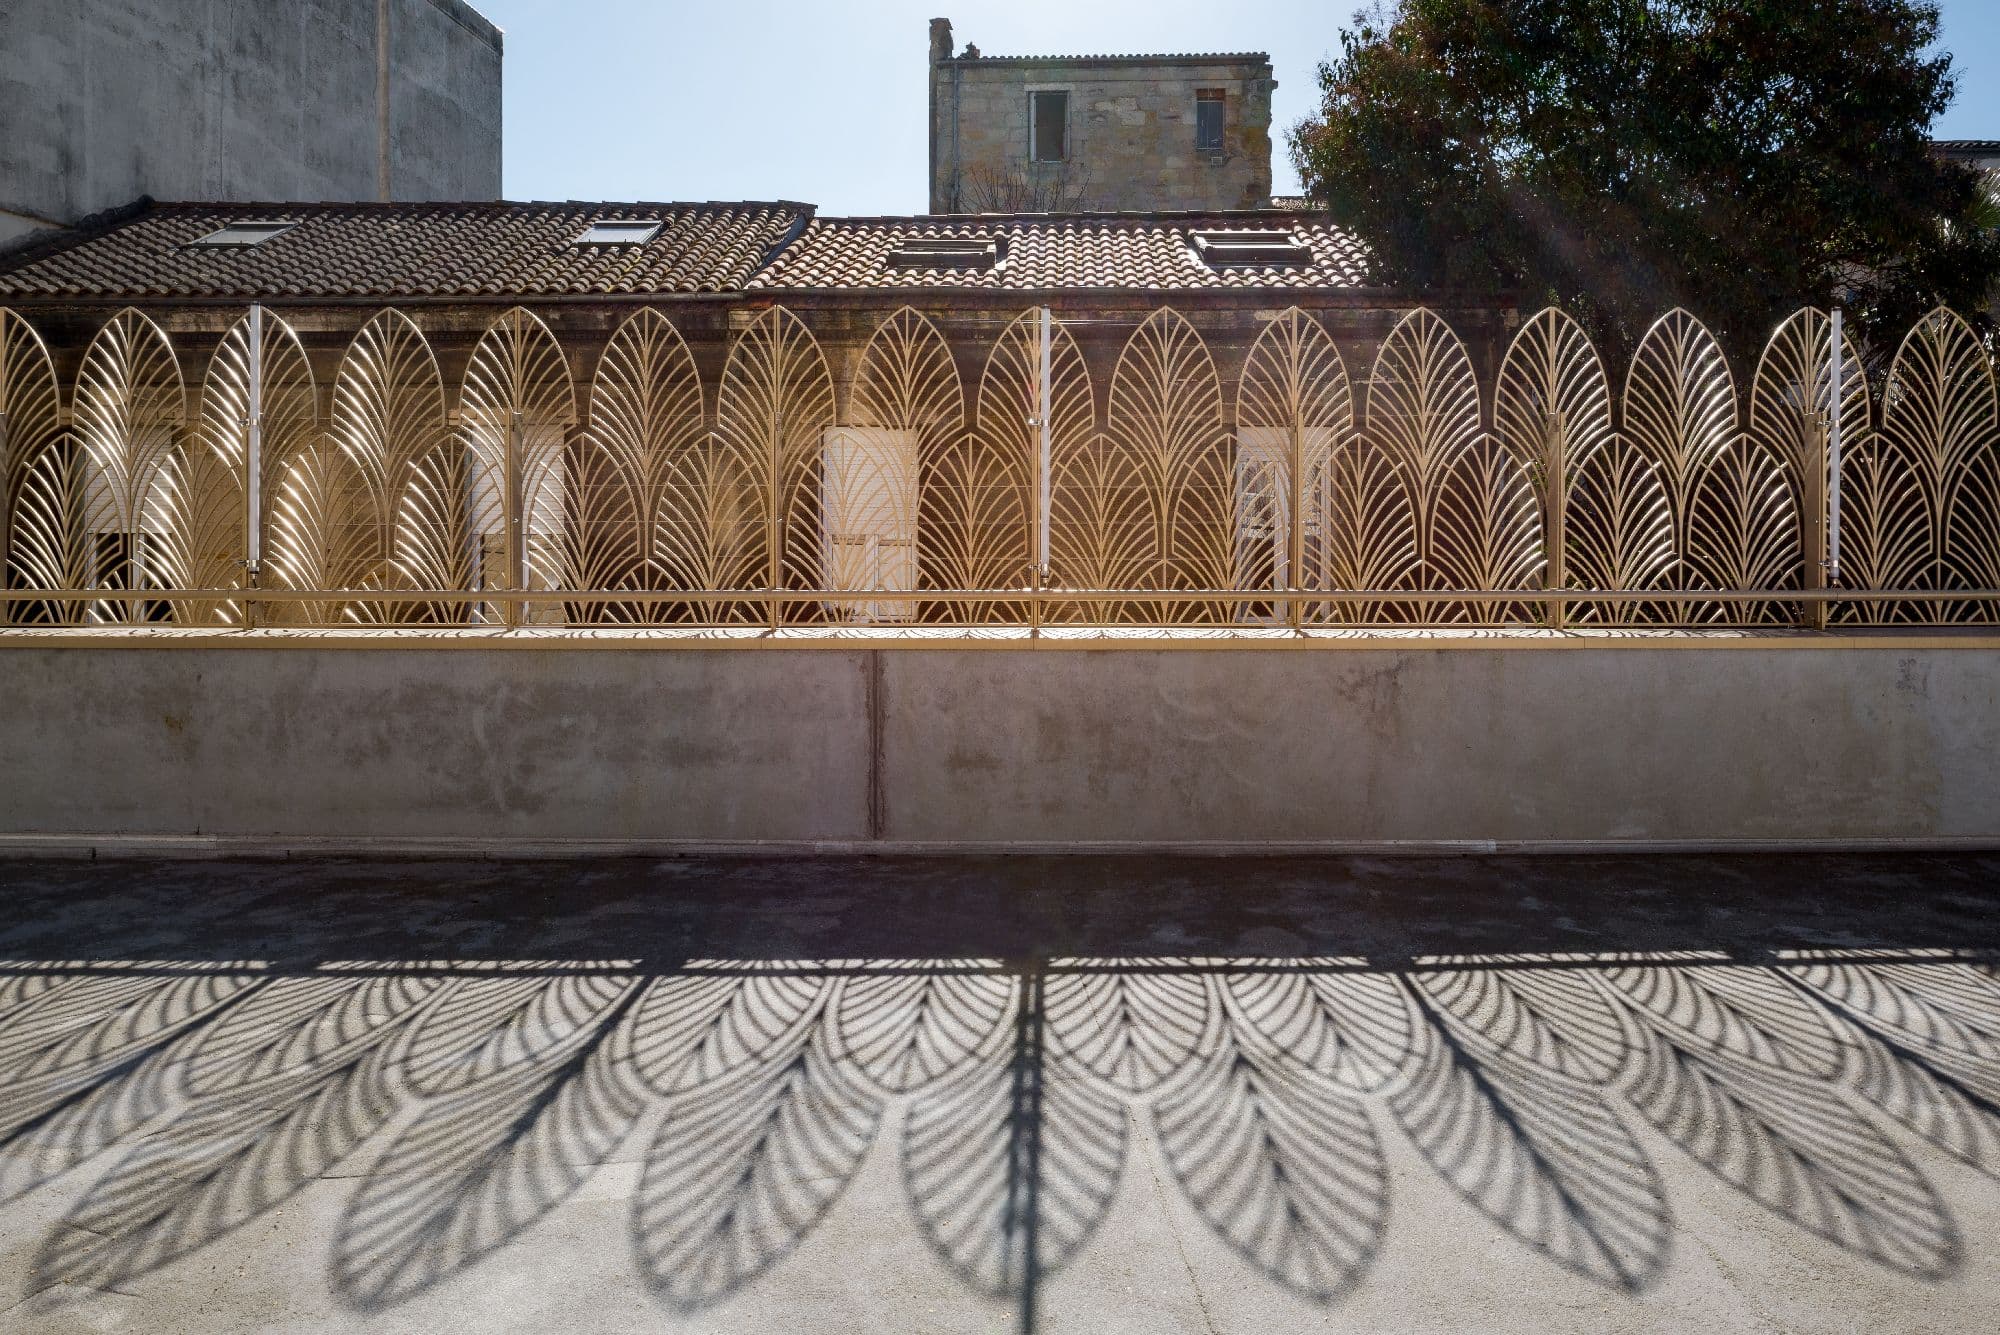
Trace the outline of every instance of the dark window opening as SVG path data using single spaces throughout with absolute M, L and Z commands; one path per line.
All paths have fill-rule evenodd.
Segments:
M 1196 95 L 1196 147 L 1199 152 L 1220 153 L 1224 147 L 1225 95 L 1221 90 L 1199 90 Z
M 1046 91 L 1030 93 L 1030 137 L 1031 159 L 1038 162 L 1059 162 L 1068 159 L 1067 116 L 1069 94 L 1065 91 Z

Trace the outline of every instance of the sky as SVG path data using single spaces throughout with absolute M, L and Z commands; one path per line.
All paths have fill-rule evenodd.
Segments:
M 1356 0 L 1003 0 L 819 0 L 471 0 L 476 8 L 505 31 L 503 190 L 508 198 L 616 200 L 788 199 L 809 202 L 831 215 L 918 213 L 926 207 L 928 19 L 951 17 L 956 47 L 972 42 L 991 55 L 1263 50 L 1275 65 L 1273 191 L 1296 194 L 1299 185 L 1284 150 L 1282 131 L 1313 110 L 1317 64 L 1332 53 Z M 1959 98 L 1933 128 L 1935 138 L 2000 138 L 2000 0 L 1943 0 L 1942 45 L 1954 54 Z

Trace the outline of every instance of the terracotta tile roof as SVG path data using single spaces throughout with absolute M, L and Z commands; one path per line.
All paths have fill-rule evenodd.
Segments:
M 1246 288 L 1353 289 L 1369 287 L 1367 252 L 1358 239 L 1325 221 L 1259 210 L 1255 212 L 996 215 L 950 215 L 892 218 L 819 218 L 809 223 L 800 237 L 747 285 L 757 291 L 926 288 L 1178 290 Z M 1311 262 L 1294 266 L 1209 266 L 1191 248 L 1192 232 L 1251 231 L 1295 238 L 1311 251 Z M 891 266 L 889 253 L 909 241 L 994 241 L 1005 257 L 990 269 Z
M 128 299 L 167 298 L 310 299 L 700 294 L 739 290 L 812 214 L 811 206 L 794 203 L 317 203 L 309 204 L 161 203 L 143 202 L 0 256 L 0 300 L 29 298 Z M 575 246 L 570 242 L 595 220 L 657 218 L 664 224 L 656 237 L 641 245 Z M 202 247 L 189 245 L 231 221 L 296 219 L 297 225 L 254 247 Z

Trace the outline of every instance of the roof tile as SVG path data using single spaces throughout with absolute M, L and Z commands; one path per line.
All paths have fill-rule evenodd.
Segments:
M 536 297 L 616 293 L 707 294 L 740 289 L 813 211 L 798 203 L 476 203 L 154 204 L 36 242 L 0 259 L 0 298 L 398 298 L 504 295 Z M 571 241 L 595 220 L 658 217 L 666 225 L 644 245 L 574 246 Z M 295 218 L 299 225 L 252 247 L 192 247 L 188 244 L 233 220 Z
M 1261 212 L 959 215 L 895 218 L 818 218 L 747 285 L 755 291 L 963 288 L 1002 290 L 1089 289 L 1168 291 L 1241 288 L 1356 289 L 1370 286 L 1368 252 L 1357 238 L 1324 220 Z M 1189 242 L 1190 233 L 1214 230 L 1267 231 L 1295 237 L 1311 250 L 1313 261 L 1305 266 L 1211 267 L 1196 256 Z M 1003 240 L 1006 259 L 989 269 L 890 266 L 888 252 L 905 242 L 919 240 Z

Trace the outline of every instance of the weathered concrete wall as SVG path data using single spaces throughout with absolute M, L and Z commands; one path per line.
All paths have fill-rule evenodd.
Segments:
M 348 840 L 1090 843 L 1650 842 L 2000 840 L 2000 648 L 1893 647 L 1769 649 L 1610 648 L 1004 649 L 697 648 L 0 648 L 0 835 L 211 835 Z
M 1062 209 L 1156 210 L 1262 208 L 1271 193 L 1270 97 L 1276 85 L 1268 59 L 1260 57 L 1055 57 L 1040 59 L 952 57 L 950 25 L 933 19 L 930 99 L 932 158 L 930 209 L 934 212 L 1043 212 Z M 1060 165 L 1030 161 L 1029 91 L 1067 91 L 1069 157 Z M 1222 152 L 1197 151 L 1196 93 L 1221 91 L 1225 107 Z
M 61 224 L 147 194 L 164 199 L 309 200 L 379 197 L 378 0 L 205 0 L 8 0 L 0 9 L 0 220 L 0 233 L 35 222 Z M 501 35 L 462 0 L 389 0 L 389 192 L 394 199 L 483 199 L 501 194 Z
M 868 685 L 863 654 L 735 655 L 726 653 L 325 651 L 288 649 L 0 652 L 0 832 L 122 831 L 139 833 L 417 838 L 467 836 L 506 839 L 848 839 L 867 828 Z

